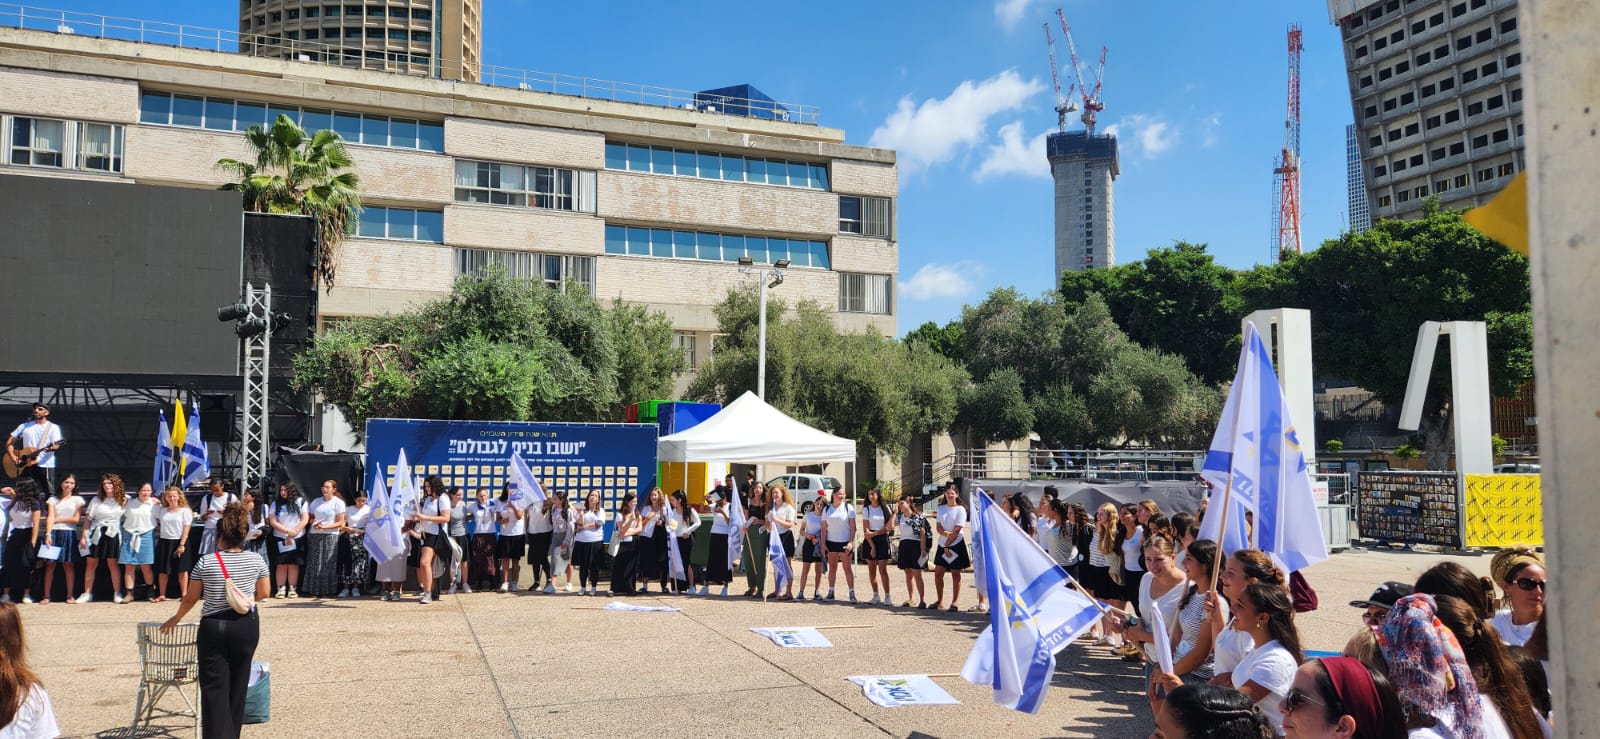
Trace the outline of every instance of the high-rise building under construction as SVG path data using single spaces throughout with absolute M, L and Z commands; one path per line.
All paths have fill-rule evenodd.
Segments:
M 1115 266 L 1115 242 L 1113 184 L 1119 172 L 1117 141 L 1114 135 L 1077 131 L 1053 133 L 1047 139 L 1047 153 L 1054 182 L 1055 231 L 1055 274 L 1058 281 L 1061 272 Z

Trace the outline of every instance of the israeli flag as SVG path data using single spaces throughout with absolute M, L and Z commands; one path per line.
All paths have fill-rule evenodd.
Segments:
M 1302 453 L 1292 420 L 1268 350 L 1254 324 L 1247 324 L 1237 372 L 1200 475 L 1222 495 L 1214 496 L 1197 536 L 1219 542 L 1225 554 L 1250 546 L 1270 554 L 1291 573 L 1329 558 L 1311 486 L 1310 471 Z M 1247 535 L 1245 513 L 1253 514 L 1254 525 Z
M 680 552 L 679 537 L 678 532 L 669 530 L 668 535 L 669 563 L 669 575 L 674 580 L 688 580 Z M 692 510 L 690 515 L 695 515 Z
M 160 419 L 152 478 L 152 487 L 161 492 L 170 484 L 177 482 L 178 469 L 176 455 L 168 423 L 165 417 L 164 411 L 160 411 Z
M 544 491 L 529 467 L 518 452 L 514 451 L 510 463 L 511 492 L 508 500 L 526 513 L 535 506 L 542 505 L 546 498 Z
M 792 568 L 785 552 L 778 527 L 774 524 L 769 526 L 769 542 L 767 555 L 772 564 L 775 584 L 775 591 L 782 591 L 793 578 Z
M 207 445 L 201 438 L 201 416 L 196 403 L 191 405 L 191 422 L 187 429 L 187 437 L 183 442 L 181 454 L 184 461 L 183 486 L 187 487 L 208 480 L 210 476 Z
M 970 514 L 971 542 L 969 557 L 973 571 L 974 587 L 987 594 L 987 568 L 983 552 L 984 524 L 981 516 L 976 515 L 976 500 L 980 497 L 987 498 L 988 494 L 980 487 L 974 487 L 970 499 L 972 503 Z
M 393 510 L 405 518 L 409 518 L 416 508 L 419 495 L 419 486 L 413 478 L 404 448 L 400 448 L 393 479 L 392 493 L 390 497 Z
M 402 529 L 404 517 L 394 508 L 393 501 L 384 484 L 384 476 L 381 472 L 375 476 L 368 502 L 372 512 L 362 544 L 378 563 L 386 562 L 397 556 L 404 556 L 405 552 Z
M 1028 535 L 983 493 L 974 491 L 974 507 L 983 526 L 982 548 L 987 568 L 987 588 L 991 622 L 978 639 L 960 674 L 971 683 L 992 685 L 996 704 L 1029 714 L 1037 713 L 1055 672 L 1055 654 L 1091 628 L 1101 615 L 1094 602 L 1075 590 L 1064 587 L 1070 576 Z
M 729 548 L 728 552 L 730 573 L 739 566 L 743 540 L 743 533 L 747 525 L 748 520 L 741 501 L 736 480 L 730 489 L 730 506 L 729 519 L 732 530 L 729 536 Z

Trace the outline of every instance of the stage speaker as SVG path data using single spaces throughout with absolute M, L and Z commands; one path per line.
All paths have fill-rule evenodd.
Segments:
M 216 394 L 214 395 L 201 395 L 199 401 L 203 440 L 225 442 L 232 440 L 237 422 L 235 414 L 235 396 L 230 394 Z

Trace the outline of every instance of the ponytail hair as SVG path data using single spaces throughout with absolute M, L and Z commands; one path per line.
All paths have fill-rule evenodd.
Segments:
M 1472 608 L 1479 619 L 1488 620 L 1494 616 L 1494 583 L 1488 578 L 1478 576 L 1460 564 L 1453 562 L 1441 562 L 1424 572 L 1415 583 L 1415 592 L 1439 596 L 1449 596 L 1460 600 Z
M 1267 617 L 1266 628 L 1269 635 L 1292 654 L 1295 664 L 1303 662 L 1303 651 L 1301 647 L 1298 631 L 1293 621 L 1293 605 L 1289 593 L 1282 587 L 1261 583 L 1247 585 L 1238 596 L 1247 599 L 1258 612 Z
M 1233 560 L 1239 564 L 1245 579 L 1254 579 L 1261 583 L 1283 589 L 1287 587 L 1285 577 L 1267 554 L 1259 550 L 1247 549 L 1242 549 L 1234 552 L 1231 556 Z
M 1168 694 L 1163 704 L 1165 711 L 1192 737 L 1239 739 L 1271 739 L 1277 735 L 1267 718 L 1248 696 L 1232 688 L 1209 685 L 1192 685 L 1186 684 L 1175 689 Z
M 1510 729 L 1514 739 L 1539 739 L 1543 734 L 1534 716 L 1533 701 L 1521 672 L 1494 626 L 1480 619 L 1473 605 L 1462 599 L 1448 595 L 1435 595 L 1436 616 L 1454 635 L 1470 667 L 1479 692 L 1491 700 Z

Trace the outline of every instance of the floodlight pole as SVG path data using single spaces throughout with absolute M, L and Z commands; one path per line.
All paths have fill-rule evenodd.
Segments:
M 270 284 L 265 284 L 259 289 L 246 282 L 244 301 L 248 307 L 250 317 L 260 317 L 267 321 L 266 329 L 243 339 L 243 406 L 240 419 L 241 437 L 241 485 L 246 486 L 265 477 L 270 446 L 270 431 L 268 420 L 269 366 L 272 311 Z
M 759 279 L 758 340 L 758 398 L 765 401 L 766 357 L 767 295 L 768 287 L 775 287 L 782 283 L 784 274 L 782 267 L 753 267 L 749 257 L 745 257 L 740 260 L 742 274 L 756 274 Z M 770 276 L 772 283 L 767 281 Z

